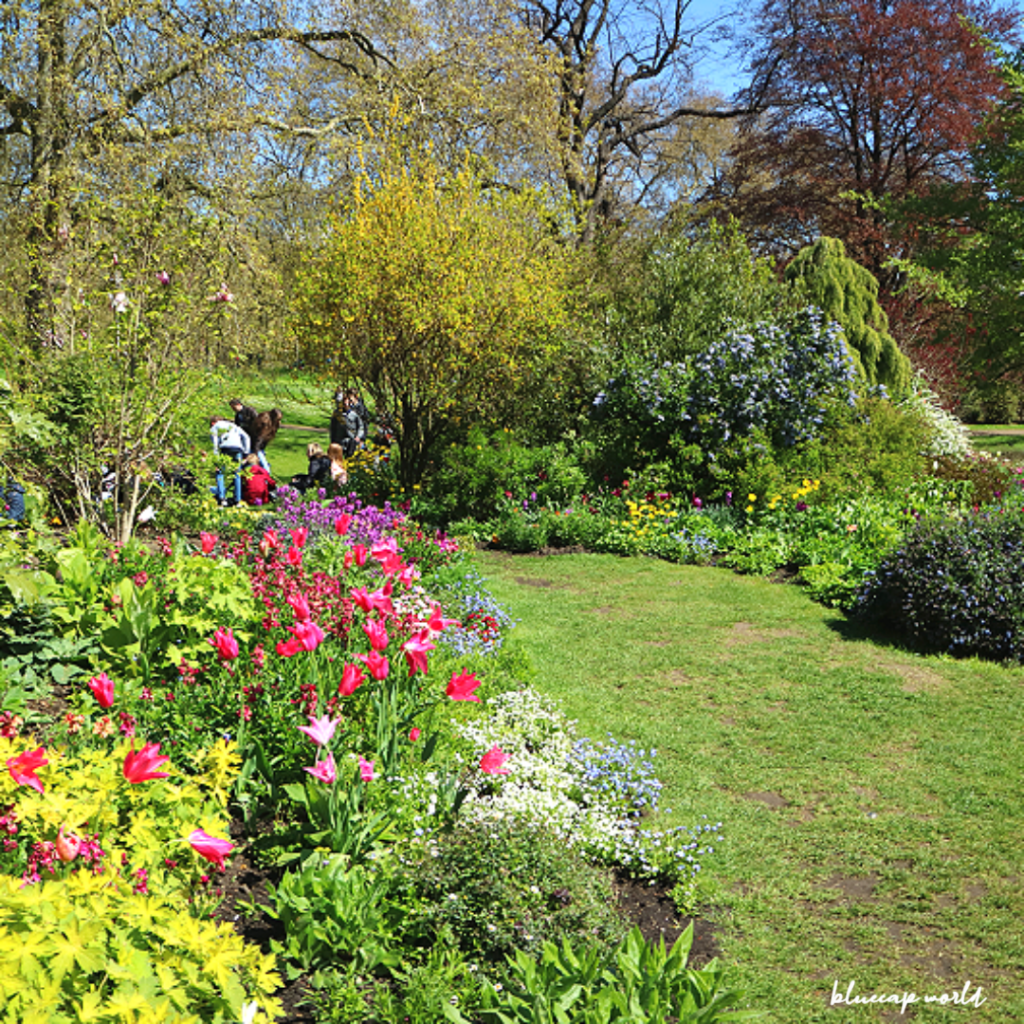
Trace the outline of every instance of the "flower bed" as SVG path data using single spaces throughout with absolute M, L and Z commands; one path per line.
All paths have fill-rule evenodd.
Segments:
M 308 978 L 320 1020 L 502 1020 L 535 984 L 521 973 L 566 942 L 613 973 L 640 949 L 608 902 L 608 870 L 615 868 L 675 887 L 680 904 L 694 901 L 698 871 L 718 840 L 720 824 L 660 831 L 647 817 L 657 808 L 659 789 L 649 754 L 624 744 L 580 738 L 557 708 L 522 685 L 505 637 L 514 624 L 448 537 L 425 532 L 399 511 L 368 507 L 349 497 L 326 505 L 293 502 L 240 530 L 111 550 L 85 525 L 59 550 L 38 543 L 13 549 L 2 576 L 11 609 L 40 622 L 40 639 L 12 669 L 29 690 L 7 688 L 0 753 L 9 771 L 0 780 L 3 980 L 10 1007 L 55 1006 L 32 1019 L 259 1021 L 276 1017 L 279 976 Z M 239 850 L 276 880 L 253 913 L 277 921 L 272 957 L 210 919 L 223 887 L 223 868 Z M 716 967 L 699 980 L 681 955 L 658 966 L 659 997 L 713 1002 L 708 1019 L 735 1002 Z M 40 697 L 54 682 L 63 685 L 62 710 L 32 723 L 26 692 Z M 500 880 L 516 857 L 534 866 Z

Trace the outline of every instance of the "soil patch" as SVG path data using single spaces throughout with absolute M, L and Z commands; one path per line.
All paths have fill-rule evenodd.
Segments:
M 515 582 L 521 585 L 545 588 L 555 586 L 553 581 L 541 578 L 518 577 L 518 576 L 514 578 Z
M 759 629 L 749 622 L 741 621 L 734 624 L 730 633 L 725 637 L 724 646 L 731 647 L 752 643 L 766 642 L 774 639 L 801 638 L 805 635 L 797 630 L 782 628 Z
M 777 793 L 769 792 L 750 792 L 742 794 L 744 799 L 761 802 L 774 809 L 778 808 L 782 808 L 790 806 L 790 802 Z
M 819 889 L 837 889 L 842 893 L 844 898 L 851 901 L 864 901 L 873 900 L 873 893 L 880 880 L 874 873 L 861 877 L 850 877 L 835 873 L 818 886 Z

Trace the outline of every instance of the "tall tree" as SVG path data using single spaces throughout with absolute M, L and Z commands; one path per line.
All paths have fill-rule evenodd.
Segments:
M 622 216 L 625 208 L 642 198 L 652 179 L 664 172 L 664 153 L 678 140 L 677 126 L 685 120 L 732 120 L 756 105 L 757 91 L 750 92 L 747 105 L 739 107 L 694 94 L 693 72 L 705 40 L 709 40 L 719 19 L 701 23 L 687 15 L 691 0 L 524 0 L 521 14 L 553 61 L 558 119 L 557 157 L 562 181 L 574 206 L 578 237 L 585 244 L 593 241 L 600 227 Z
M 916 194 L 938 182 L 961 179 L 967 172 L 967 152 L 977 127 L 1003 89 L 994 57 L 982 36 L 1005 37 L 1012 32 L 1017 16 L 1011 9 L 979 0 L 955 0 L 941 5 L 922 0 L 763 0 L 757 20 L 757 39 L 751 55 L 751 94 L 762 95 L 768 112 L 745 121 L 723 197 L 751 235 L 764 246 L 791 254 L 820 235 L 840 237 L 853 257 L 878 276 L 886 260 L 900 250 L 905 241 L 894 237 L 874 200 Z
M 320 60 L 352 65 L 355 53 L 376 55 L 370 40 L 348 28 L 300 24 L 281 0 L 234 4 L 221 0 L 95 3 L 91 0 L 24 0 L 0 5 L 0 108 L 5 116 L 0 126 L 10 197 L 26 201 L 23 226 L 27 234 L 28 269 L 25 296 L 27 331 L 37 347 L 64 341 L 58 308 L 68 295 L 60 258 L 71 232 L 75 189 L 90 193 L 139 182 L 139 162 L 190 178 L 199 169 L 228 165 L 242 153 L 259 148 L 258 130 L 317 130 L 280 117 L 274 69 L 280 69 L 286 49 L 297 49 Z M 232 136 L 233 149 L 221 148 L 225 136 Z

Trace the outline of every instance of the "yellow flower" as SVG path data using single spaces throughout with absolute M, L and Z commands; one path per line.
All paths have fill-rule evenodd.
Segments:
M 745 510 L 747 513 L 751 513 L 753 511 L 753 507 L 752 505 L 748 505 Z
M 804 479 L 802 483 L 803 487 L 806 489 L 811 487 L 811 483 L 809 479 Z
M 752 493 L 748 495 L 748 502 L 752 502 L 756 501 L 757 496 L 755 496 L 757 495 Z

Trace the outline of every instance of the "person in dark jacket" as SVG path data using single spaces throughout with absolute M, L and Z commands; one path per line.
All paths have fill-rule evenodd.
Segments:
M 303 494 L 311 487 L 318 486 L 326 487 L 331 478 L 331 460 L 318 443 L 312 441 L 307 448 L 308 466 L 306 474 L 295 475 L 289 484 Z
M 259 413 L 253 423 L 253 451 L 258 457 L 262 466 L 269 472 L 269 464 L 264 453 L 267 446 L 272 442 L 280 427 L 283 415 L 280 409 L 275 408 L 267 412 Z

